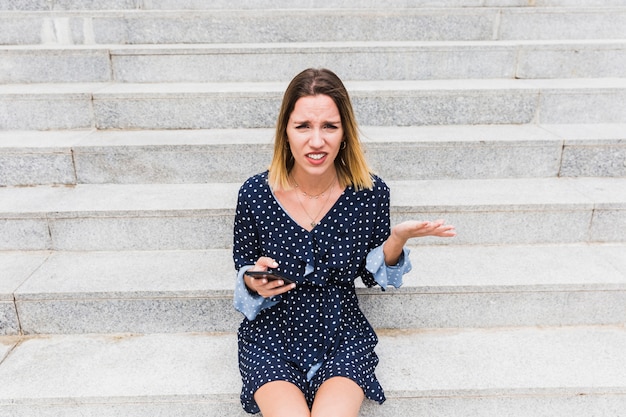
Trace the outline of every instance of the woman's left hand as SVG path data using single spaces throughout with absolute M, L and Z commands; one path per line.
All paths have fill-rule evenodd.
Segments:
M 445 220 L 438 220 L 433 222 L 427 221 L 408 221 L 400 223 L 393 227 L 390 236 L 384 244 L 383 249 L 386 265 L 394 265 L 398 262 L 404 246 L 409 239 L 429 236 L 442 237 L 452 237 L 456 236 L 456 232 L 454 226 L 445 224 Z
M 447 225 L 444 220 L 437 220 L 435 221 L 406 221 L 393 227 L 392 232 L 398 238 L 402 241 L 406 241 L 411 238 L 426 237 L 426 236 L 445 237 L 452 237 L 456 236 L 455 226 L 451 225 Z

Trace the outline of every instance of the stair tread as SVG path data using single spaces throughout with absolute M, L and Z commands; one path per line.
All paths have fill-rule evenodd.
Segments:
M 599 394 L 623 394 L 626 389 L 626 332 L 622 326 L 581 326 L 561 328 L 476 329 L 416 331 L 380 330 L 377 351 L 382 360 L 376 372 L 390 398 L 417 396 L 510 395 Z M 0 368 L 0 404 L 95 402 L 161 401 L 220 400 L 237 397 L 240 384 L 237 368 L 236 337 L 232 334 L 194 334 L 98 335 L 75 335 L 26 338 L 0 338 L 0 355 L 8 355 Z

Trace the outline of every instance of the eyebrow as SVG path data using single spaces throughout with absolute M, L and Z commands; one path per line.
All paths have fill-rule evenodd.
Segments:
M 302 121 L 296 120 L 294 119 L 292 123 L 295 124 L 311 123 L 310 122 L 309 120 L 300 120 Z M 341 120 L 333 121 L 328 120 L 323 122 L 323 123 L 332 124 L 341 124 Z

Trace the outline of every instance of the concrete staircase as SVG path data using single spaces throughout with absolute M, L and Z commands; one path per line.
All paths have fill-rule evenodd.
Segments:
M 273 126 L 284 87 L 294 74 L 309 66 L 326 66 L 341 75 L 351 92 L 370 162 L 392 188 L 392 220 L 444 218 L 457 226 L 458 237 L 452 240 L 423 239 L 411 243 L 414 268 L 399 291 L 358 288 L 362 306 L 380 336 L 378 374 L 389 399 L 383 406 L 365 402 L 362 416 L 585 417 L 626 417 L 626 0 L 532 0 L 403 0 L 326 1 L 76 0 L 0 0 L 0 417 L 105 416 L 245 416 L 239 405 L 235 330 L 242 317 L 231 308 L 234 273 L 230 252 L 236 190 L 244 179 L 269 165 Z

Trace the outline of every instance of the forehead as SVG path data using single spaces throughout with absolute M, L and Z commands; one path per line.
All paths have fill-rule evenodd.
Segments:
M 339 111 L 335 103 L 331 97 L 326 95 L 317 95 L 313 96 L 306 96 L 302 97 L 296 101 L 294 108 L 290 116 L 290 119 L 299 120 L 313 120 L 322 119 L 326 120 L 333 119 L 340 120 L 340 116 Z

